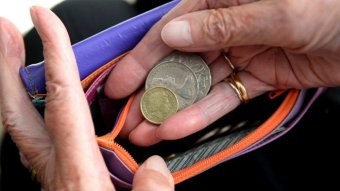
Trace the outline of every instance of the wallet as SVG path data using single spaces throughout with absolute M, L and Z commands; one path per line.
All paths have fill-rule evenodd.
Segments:
M 125 140 L 120 139 L 118 135 L 123 127 L 133 100 L 135 96 L 120 100 L 109 100 L 103 92 L 103 86 L 109 74 L 115 68 L 115 64 L 129 52 L 143 37 L 152 26 L 165 14 L 177 4 L 180 0 L 175 0 L 109 28 L 74 45 L 73 49 L 76 57 L 81 82 L 90 107 L 96 130 L 98 144 L 114 185 L 121 189 L 131 189 L 134 174 L 142 162 L 150 156 L 156 154 L 163 157 L 177 184 L 186 180 L 220 164 L 262 147 L 284 135 L 296 125 L 313 103 L 323 92 L 325 88 L 318 88 L 299 90 L 292 89 L 268 92 L 251 100 L 248 104 L 241 105 L 233 111 L 224 116 L 203 130 L 180 140 L 172 141 L 164 141 L 148 148 L 135 146 Z M 40 62 L 20 69 L 21 78 L 36 108 L 43 109 L 44 105 L 45 85 L 44 62 Z

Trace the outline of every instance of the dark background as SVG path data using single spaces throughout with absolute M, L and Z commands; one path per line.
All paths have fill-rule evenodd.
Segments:
M 260 149 L 217 166 L 176 186 L 176 190 L 261 190 L 289 190 L 306 189 L 339 190 L 340 186 L 337 181 L 339 177 L 339 159 L 338 155 L 340 118 L 340 88 L 330 88 L 319 98 L 293 130 L 278 140 Z M 113 25 L 166 2 L 166 0 L 140 0 L 133 6 L 117 0 L 102 0 L 98 1 L 86 0 L 68 0 L 53 8 L 54 12 L 61 18 L 69 32 L 72 43 L 76 43 Z M 6 191 L 11 190 L 40 190 L 40 186 L 31 181 L 29 172 L 21 165 L 17 148 L 8 135 L 6 135 L 1 148 L 1 163 L 2 173 L 0 190 Z M 36 31 L 32 30 L 25 37 L 27 64 L 35 63 L 43 60 L 41 43 Z

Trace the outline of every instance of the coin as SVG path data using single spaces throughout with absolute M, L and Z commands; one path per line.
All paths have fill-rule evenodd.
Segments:
M 183 64 L 175 62 L 171 62 L 165 61 L 166 62 L 161 62 L 154 67 L 150 72 L 146 80 L 145 89 L 147 89 L 158 86 L 166 87 L 173 91 L 177 96 L 179 104 L 179 111 L 186 107 L 194 103 L 198 95 L 198 82 L 196 77 L 192 70 Z
M 193 71 L 196 77 L 198 84 L 199 89 L 197 98 L 196 98 L 195 102 L 199 101 L 201 99 L 207 95 L 210 89 L 211 85 L 211 75 L 210 70 L 208 66 L 205 62 L 199 55 L 192 53 L 187 53 L 178 51 L 174 51 L 168 56 L 161 60 L 161 62 L 175 62 L 183 64 Z
M 173 93 L 170 89 L 163 87 L 155 87 L 148 89 L 142 96 L 140 105 L 141 111 L 146 120 L 147 120 L 152 123 L 156 124 L 160 124 L 165 121 L 168 117 L 174 114 L 178 111 L 179 105 L 178 100 L 174 92 Z

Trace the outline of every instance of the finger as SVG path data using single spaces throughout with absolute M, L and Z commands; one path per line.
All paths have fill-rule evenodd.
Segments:
M 194 3 L 189 0 L 183 0 L 173 9 L 161 19 L 158 23 L 154 25 L 141 41 L 127 56 L 119 62 L 117 66 L 110 75 L 105 86 L 105 91 L 106 95 L 112 98 L 122 98 L 134 92 L 143 82 L 149 70 L 153 67 L 156 62 L 166 55 L 170 53 L 172 49 L 167 46 L 163 41 L 160 34 L 162 29 L 165 25 L 167 23 L 174 18 L 187 13 L 212 7 L 222 7 L 235 5 L 252 2 L 255 0 L 247 0 L 239 1 L 231 0 L 227 1 L 219 0 L 216 1 L 212 0 L 207 1 L 205 0 L 199 0 Z
M 67 32 L 60 20 L 49 10 L 39 7 L 31 7 L 31 14 L 32 20 L 42 40 L 44 47 L 45 70 L 47 91 L 45 115 L 46 124 L 55 141 L 62 140 L 64 142 L 68 139 L 77 145 L 75 141 L 86 136 L 92 136 L 87 140 L 93 140 L 93 129 L 88 107 L 85 100 L 83 91 L 82 91 L 76 65 L 75 60 Z
M 143 120 L 137 127 L 130 132 L 129 137 L 130 142 L 138 146 L 142 146 L 144 147 L 153 145 L 161 141 L 163 139 L 161 139 L 156 136 L 157 128 L 159 128 L 159 126 L 151 123 L 145 120 Z
M 138 92 L 131 106 L 130 110 L 126 119 L 126 124 L 125 122 L 124 126 L 119 134 L 120 137 L 126 139 L 129 135 L 130 132 L 140 123 L 144 120 L 140 110 L 140 102 L 144 92 L 145 92 L 144 89 Z
M 151 124 L 146 121 L 142 122 L 144 119 L 141 113 L 140 108 L 140 100 L 143 92 L 139 92 L 129 112 L 128 117 L 126 123 L 124 127 L 120 133 L 120 137 L 125 138 L 129 136 L 130 141 L 136 145 L 143 146 L 148 146 L 152 145 L 161 141 L 160 139 L 155 136 L 155 131 L 158 126 Z M 212 85 L 216 84 L 228 76 L 232 71 L 226 62 L 225 58 L 222 56 L 220 56 L 210 64 L 209 65 L 212 77 Z M 214 53 L 210 55 L 216 57 Z
M 36 167 L 41 165 L 38 160 L 42 159 L 44 155 L 49 153 L 51 145 L 48 134 L 44 128 L 44 122 L 40 115 L 33 106 L 23 85 L 19 75 L 19 69 L 24 66 L 24 44 L 21 34 L 14 25 L 4 18 L 0 18 L 0 100 L 0 117 L 5 129 L 11 136 L 11 137 L 30 164 L 31 165 Z
M 163 191 L 173 191 L 174 189 L 174 182 L 173 178 L 164 161 L 161 157 L 157 156 L 153 156 L 149 158 L 139 167 L 134 177 L 133 184 L 133 191 L 148 191 L 152 190 Z
M 46 127 L 48 130 L 54 143 L 54 147 L 56 152 L 56 163 L 60 163 L 60 168 L 56 170 L 61 175 L 68 175 L 67 179 L 71 182 L 74 181 L 80 182 L 79 177 L 83 181 L 91 181 L 94 186 L 96 182 L 101 182 L 101 188 L 112 188 L 112 187 L 105 164 L 99 150 L 95 137 L 94 129 L 88 105 L 83 91 L 81 87 L 79 76 L 75 59 L 67 32 L 61 21 L 50 10 L 40 7 L 31 7 L 31 14 L 32 20 L 42 40 L 44 48 L 45 70 L 47 93 L 46 101 L 45 118 Z M 96 161 L 95 166 L 93 161 Z
M 136 90 L 143 82 L 148 72 L 156 62 L 166 55 L 170 53 L 171 49 L 163 43 L 160 36 L 160 32 L 162 28 L 170 19 L 194 9 L 199 5 L 192 4 L 187 1 L 181 1 L 178 5 L 174 10 L 169 12 L 162 20 L 153 26 L 150 30 L 137 46 L 126 56 L 119 62 L 117 66 L 112 72 L 109 77 L 105 86 L 105 91 L 106 95 L 112 98 L 121 98 L 126 96 L 130 94 Z
M 231 74 L 233 71 L 228 64 L 225 59 L 224 56 L 221 55 L 209 66 L 210 68 L 212 84 L 211 85 L 213 86 Z
M 162 38 L 166 44 L 173 48 L 188 51 L 196 51 L 219 50 L 226 47 L 246 45 L 261 45 L 280 46 L 294 49 L 299 47 L 306 39 L 308 35 L 301 33 L 296 33 L 298 27 L 295 23 L 290 14 L 292 14 L 284 1 L 258 1 L 258 2 L 227 8 L 206 10 L 194 12 L 178 17 L 167 24 L 162 31 Z
M 141 98 L 143 94 L 146 90 L 142 89 L 137 94 L 132 104 L 132 106 L 129 112 L 125 123 L 124 126 L 118 136 L 124 139 L 128 138 L 131 131 L 137 127 L 144 119 L 141 112 L 140 108 L 140 104 Z M 227 65 L 222 62 L 226 62 L 222 56 L 217 62 L 216 59 L 222 54 L 218 51 L 213 51 L 215 52 L 208 52 L 201 54 L 201 56 L 205 61 L 213 70 L 211 72 L 213 85 L 214 81 L 224 79 L 220 77 L 225 75 L 231 73 L 226 71 L 231 68 L 226 69 Z M 140 145 L 138 140 L 140 140 L 140 137 L 136 136 L 138 138 L 135 140 L 134 136 L 130 136 L 130 140 L 137 145 L 144 146 L 148 146 L 144 144 Z M 152 139 L 155 143 L 161 141 L 158 139 Z M 148 140 L 149 144 L 151 144 L 152 140 Z M 135 134 L 138 135 L 138 133 Z M 141 143 L 143 142 L 142 140 Z
M 240 104 L 240 100 L 238 96 L 234 90 L 225 82 L 221 82 L 214 86 L 210 93 L 205 98 L 193 105 L 177 113 L 164 122 L 157 130 L 156 135 L 159 138 L 163 140 L 172 140 L 182 138 L 189 135 L 194 133 L 204 128 L 224 115 L 228 113 L 234 109 Z M 251 75 L 246 72 L 240 72 L 239 74 L 240 78 L 248 93 L 250 99 L 262 94 L 265 92 L 273 89 L 272 87 L 258 80 Z
M 161 141 L 156 135 L 156 131 L 159 126 L 151 124 L 146 121 L 143 121 L 143 117 L 140 111 L 140 98 L 137 98 L 133 104 L 134 105 L 129 112 L 129 118 L 127 121 L 127 123 L 120 134 L 122 134 L 121 137 L 125 138 L 129 135 L 129 140 L 134 144 L 140 146 L 149 146 L 157 143 Z M 202 55 L 208 64 L 211 72 L 212 80 L 212 86 L 216 84 L 224 79 L 232 73 L 232 70 L 223 56 L 219 51 L 215 52 L 206 53 Z M 237 69 L 242 69 L 246 66 L 248 66 L 253 57 L 258 55 L 267 50 L 267 47 L 261 46 L 247 46 L 245 47 L 238 47 L 232 48 L 228 54 Z M 138 93 L 141 94 L 141 92 Z

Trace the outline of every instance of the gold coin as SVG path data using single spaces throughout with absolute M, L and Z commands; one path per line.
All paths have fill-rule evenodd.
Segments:
M 141 109 L 141 111 L 146 120 L 154 124 L 160 124 L 166 120 L 169 117 L 174 114 L 178 111 L 179 105 L 177 97 L 170 89 L 163 87 L 154 87 L 149 89 L 143 94 L 140 105 Z

